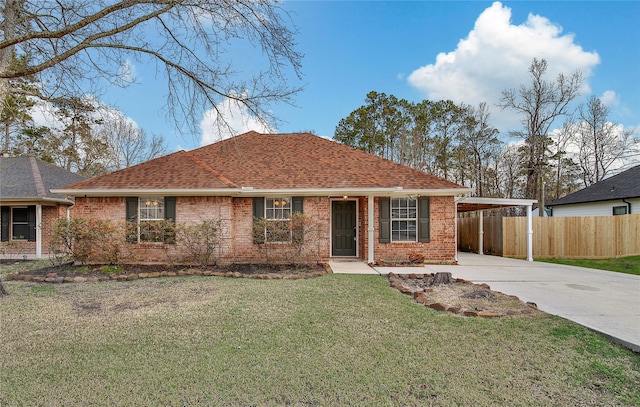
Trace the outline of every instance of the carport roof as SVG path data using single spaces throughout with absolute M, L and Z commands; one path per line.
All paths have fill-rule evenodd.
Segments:
M 468 197 L 464 197 L 457 201 L 457 212 L 466 212 L 510 207 L 523 206 L 531 206 L 538 201 L 537 200 L 527 199 L 518 199 L 496 198 Z

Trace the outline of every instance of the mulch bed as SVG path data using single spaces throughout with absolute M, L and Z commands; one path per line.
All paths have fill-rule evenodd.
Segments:
M 239 278 L 278 279 L 302 279 L 322 276 L 331 272 L 330 268 L 324 264 L 302 265 L 239 264 L 205 267 L 167 265 L 161 264 L 144 264 L 104 265 L 78 266 L 69 263 L 40 269 L 8 274 L 4 280 L 16 280 L 31 281 L 41 283 L 74 283 L 107 281 L 111 280 L 126 281 L 148 278 L 198 275 L 203 276 L 217 276 Z

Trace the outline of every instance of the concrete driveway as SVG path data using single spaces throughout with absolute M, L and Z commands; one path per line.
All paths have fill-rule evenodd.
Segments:
M 336 267 L 344 272 L 349 272 L 349 266 L 353 272 L 384 274 L 393 273 L 451 272 L 453 277 L 466 279 L 478 283 L 488 283 L 493 290 L 517 296 L 523 301 L 536 303 L 540 310 L 574 321 L 588 328 L 601 333 L 640 353 L 640 276 L 579 267 L 561 265 L 466 253 L 458 253 L 459 265 L 426 265 L 424 269 L 393 267 L 377 267 L 371 268 L 360 262 L 358 267 L 354 264 L 346 263 L 344 268 Z

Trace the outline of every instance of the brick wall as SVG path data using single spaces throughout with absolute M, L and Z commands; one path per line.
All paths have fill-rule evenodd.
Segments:
M 53 228 L 55 223 L 58 219 L 66 219 L 67 207 L 65 206 L 58 206 L 48 207 L 42 207 L 42 220 L 43 218 L 42 227 L 42 249 L 43 257 L 50 252 L 50 243 L 53 232 Z
M 222 223 L 223 237 L 219 250 L 215 254 L 221 263 L 242 262 L 247 263 L 264 262 L 266 258 L 265 247 L 271 260 L 278 262 L 290 257 L 290 253 L 285 253 L 289 249 L 282 244 L 256 245 L 253 241 L 253 197 L 176 197 L 176 223 L 181 224 L 194 224 L 204 219 L 219 219 Z M 108 219 L 117 223 L 125 221 L 125 197 L 111 197 L 107 198 L 79 197 L 72 211 L 73 217 Z M 132 244 L 123 244 L 126 260 L 137 262 L 179 262 L 188 256 L 188 252 L 179 243 L 174 245 L 152 243 Z M 320 197 L 307 197 L 304 201 L 304 213 L 317 220 L 320 226 L 319 237 L 313 242 L 314 250 L 320 257 L 307 256 L 306 261 L 325 260 L 329 258 L 329 199 Z
M 427 262 L 440 263 L 449 263 L 454 261 L 455 253 L 455 216 L 454 199 L 451 195 L 442 197 L 430 197 L 430 242 L 403 242 L 379 243 L 379 225 L 377 221 L 375 227 L 375 241 L 374 246 L 375 260 L 396 261 L 407 261 L 410 253 L 419 253 L 425 256 Z M 376 197 L 374 205 L 374 214 L 377 220 L 379 211 L 378 204 L 378 200 Z M 366 251 L 362 257 L 366 259 Z
M 238 262 L 263 262 L 267 261 L 284 262 L 291 258 L 290 247 L 277 243 L 259 245 L 253 244 L 253 198 L 246 198 L 233 198 L 233 218 L 231 229 L 233 238 L 230 252 L 229 261 Z M 306 244 L 312 253 L 307 253 L 303 258 L 297 260 L 302 262 L 307 261 L 327 260 L 330 256 L 329 235 L 330 222 L 329 217 L 329 197 L 305 197 L 303 207 L 304 214 L 310 217 L 316 225 L 318 232 L 307 236 L 308 240 Z
M 223 228 L 223 240 L 217 255 L 220 263 L 243 262 L 264 262 L 268 256 L 271 261 L 280 261 L 289 257 L 286 245 L 278 244 L 256 245 L 253 241 L 253 197 L 176 197 L 176 222 L 184 224 L 194 224 L 203 219 L 221 219 Z M 375 231 L 375 260 L 382 259 L 388 261 L 407 261 L 410 253 L 422 253 L 429 262 L 452 262 L 455 255 L 455 235 L 454 202 L 453 197 L 430 197 L 431 225 L 431 241 L 427 243 L 414 242 L 379 243 L 378 198 L 374 201 Z M 319 232 L 313 243 L 315 257 L 306 260 L 327 260 L 331 257 L 330 236 L 330 223 L 331 199 L 327 197 L 304 197 L 304 213 L 312 218 L 319 228 Z M 118 222 L 125 222 L 125 197 L 105 198 L 87 198 L 81 197 L 76 199 L 76 204 L 72 210 L 72 216 L 108 219 Z M 187 253 L 181 250 L 180 245 L 148 244 L 127 244 L 128 259 L 133 261 L 152 262 L 164 262 L 179 259 Z M 363 259 L 367 259 L 368 236 L 367 197 L 358 197 L 358 256 Z
M 57 219 L 66 218 L 66 206 L 42 206 L 42 242 L 41 249 L 43 258 L 47 257 L 49 253 L 51 236 L 53 231 L 53 225 Z M 32 259 L 36 254 L 36 242 L 31 242 L 24 240 L 17 240 L 8 242 L 0 242 L 0 256 L 4 258 L 20 259 L 25 255 Z
M 33 258 L 36 253 L 36 242 L 31 242 L 23 240 L 14 240 L 16 241 L 0 242 L 0 258 L 11 259 L 22 259 L 25 254 L 29 258 Z M 43 254 L 44 252 L 44 246 L 43 248 Z

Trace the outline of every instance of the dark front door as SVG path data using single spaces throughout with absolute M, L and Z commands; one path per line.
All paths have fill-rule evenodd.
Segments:
M 332 211 L 331 215 L 332 221 L 332 256 L 356 256 L 356 201 L 332 201 Z

